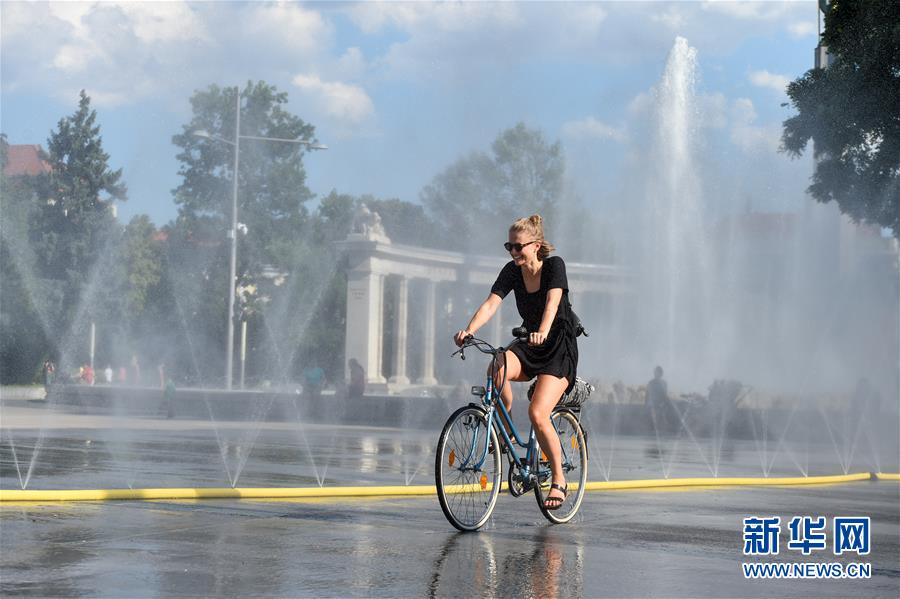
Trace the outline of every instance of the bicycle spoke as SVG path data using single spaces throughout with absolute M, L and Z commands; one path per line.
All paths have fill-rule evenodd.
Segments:
M 586 441 L 583 431 L 576 417 L 570 412 L 564 410 L 552 413 L 553 426 L 560 443 L 562 465 L 566 475 L 566 481 L 568 492 L 565 500 L 558 510 L 549 510 L 544 507 L 544 502 L 550 493 L 550 478 L 543 482 L 534 490 L 543 514 L 552 522 L 557 523 L 567 522 L 572 519 L 579 508 L 584 495 L 588 464 Z
M 485 454 L 485 447 L 493 442 L 492 432 L 488 428 L 484 412 L 476 408 L 463 408 L 453 415 L 445 427 L 439 442 L 435 474 L 441 506 L 450 522 L 462 530 L 473 530 L 481 526 L 488 518 L 496 500 L 500 485 L 499 451 L 495 450 Z

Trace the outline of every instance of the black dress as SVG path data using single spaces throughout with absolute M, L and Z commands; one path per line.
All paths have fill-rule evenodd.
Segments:
M 555 318 L 545 342 L 538 346 L 530 346 L 525 343 L 514 344 L 510 349 L 520 360 L 525 376 L 530 379 L 539 374 L 548 374 L 558 377 L 565 377 L 569 384 L 566 392 L 570 391 L 575 382 L 578 357 L 578 350 L 576 338 L 576 325 L 568 295 L 568 285 L 564 260 L 557 256 L 549 256 L 543 262 L 539 289 L 533 293 L 527 292 L 521 270 L 512 260 L 504 266 L 491 290 L 502 299 L 512 290 L 515 294 L 518 311 L 523 320 L 523 326 L 530 332 L 538 331 L 543 316 L 548 290 L 560 287 L 563 292 Z

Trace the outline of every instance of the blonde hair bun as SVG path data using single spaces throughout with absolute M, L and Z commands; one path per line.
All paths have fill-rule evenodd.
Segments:
M 538 251 L 538 258 L 543 261 L 556 248 L 544 238 L 543 219 L 539 214 L 534 214 L 526 218 L 519 218 L 511 225 L 509 231 L 517 233 L 526 232 L 532 235 L 534 239 L 540 241 L 540 247 Z

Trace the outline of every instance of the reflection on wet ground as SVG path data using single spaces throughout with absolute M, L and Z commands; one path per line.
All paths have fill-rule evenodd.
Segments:
M 0 515 L 0 595 L 53 596 L 425 596 L 434 597 L 761 596 L 897 596 L 899 592 L 900 484 L 867 482 L 828 487 L 752 488 L 679 492 L 589 492 L 575 523 L 552 527 L 542 518 L 530 494 L 515 500 L 503 494 L 492 519 L 479 534 L 455 533 L 443 516 L 435 498 L 352 500 L 135 501 L 56 504 L 1 504 Z M 212 422 L 54 413 L 4 406 L 0 445 L 0 486 L 19 489 L 26 479 L 31 489 L 216 486 L 236 485 L 250 487 L 433 483 L 433 447 L 445 414 L 415 429 L 276 422 Z M 742 574 L 742 518 L 750 515 L 779 515 L 783 522 L 796 515 L 872 517 L 871 581 L 744 581 Z M 765 455 L 752 441 L 627 437 L 593 433 L 588 420 L 591 448 L 591 480 L 659 477 L 666 470 L 673 476 L 705 476 L 714 460 L 721 476 L 760 476 L 762 458 L 772 465 L 770 474 L 797 476 L 799 461 L 810 474 L 835 474 L 838 462 L 829 445 L 783 443 Z M 779 557 L 784 561 L 816 560 L 793 554 Z M 859 470 L 871 469 L 861 455 Z
M 681 597 L 896 597 L 900 591 L 900 569 L 895 558 L 900 552 L 900 485 L 868 482 L 826 487 L 759 488 L 674 492 L 590 492 L 575 522 L 553 527 L 542 518 L 531 495 L 515 499 L 503 494 L 492 519 L 480 533 L 457 534 L 444 519 L 434 498 L 322 501 L 289 501 L 117 502 L 3 505 L 0 509 L 0 593 L 4 596 L 112 596 L 509 597 L 617 597 L 640 596 Z M 742 517 L 761 513 L 781 516 L 783 522 L 795 515 L 866 515 L 872 518 L 872 553 L 865 558 L 784 552 L 772 561 L 871 562 L 871 580 L 745 581 L 742 574 Z
M 454 534 L 442 545 L 434 561 L 433 572 L 427 591 L 428 597 L 472 596 L 557 598 L 590 596 L 584 590 L 585 541 L 582 529 L 575 527 L 567 529 L 544 526 L 536 529 L 527 539 L 517 543 L 489 534 Z M 496 546 L 504 546 L 502 554 L 498 555 Z
M 0 488 L 54 489 L 152 487 L 282 487 L 386 484 L 390 485 L 433 484 L 433 448 L 446 414 L 438 414 L 417 428 L 339 425 L 292 422 L 231 422 L 123 417 L 50 412 L 40 408 L 3 406 L 0 433 Z M 817 440 L 783 438 L 765 445 L 754 440 L 681 436 L 616 436 L 586 414 L 584 419 L 591 452 L 589 480 L 615 480 L 709 476 L 792 476 L 841 474 L 847 464 L 850 472 L 899 471 L 896 438 L 887 445 L 866 444 L 861 436 L 850 452 L 824 435 Z
M 38 454 L 28 488 L 91 488 L 216 486 L 285 487 L 361 484 L 431 484 L 432 436 L 426 433 L 401 435 L 357 428 L 336 430 L 305 430 L 306 439 L 299 439 L 291 432 L 271 431 L 249 444 L 239 439 L 203 431 L 164 435 L 153 431 L 131 431 L 128 439 L 95 430 L 70 430 L 63 436 L 52 435 L 52 444 L 45 441 Z M 0 469 L 3 488 L 19 488 L 17 472 L 9 445 L 5 443 L 0 450 Z M 25 437 L 16 440 L 19 468 L 25 470 L 34 452 L 34 443 Z
M 431 431 L 390 429 L 373 427 L 278 423 L 221 423 L 60 415 L 55 418 L 56 428 L 4 428 L 0 437 L 0 487 L 19 489 L 27 478 L 29 489 L 227 486 L 283 487 L 360 484 L 430 484 L 434 435 Z

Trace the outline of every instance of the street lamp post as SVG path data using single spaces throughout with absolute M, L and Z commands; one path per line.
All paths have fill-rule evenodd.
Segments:
M 226 365 L 225 374 L 227 391 L 232 389 L 234 329 L 234 309 L 236 277 L 237 242 L 237 229 L 239 170 L 240 126 L 240 87 L 236 86 L 234 157 L 232 196 L 231 226 L 227 234 L 230 239 L 229 280 L 229 296 L 227 318 L 226 359 Z
M 227 325 L 225 378 L 227 390 L 232 390 L 234 341 L 234 306 L 236 287 L 237 240 L 238 216 L 238 177 L 240 146 L 240 140 L 245 139 L 300 144 L 312 149 L 324 150 L 328 147 L 308 140 L 253 136 L 240 134 L 240 116 L 241 100 L 240 87 L 235 87 L 236 96 L 235 115 L 235 136 L 233 141 L 215 136 L 204 130 L 193 131 L 194 136 L 219 141 L 232 145 L 234 149 L 234 162 L 232 192 L 231 226 L 227 233 L 231 245 L 230 249 L 229 270 L 229 291 Z

